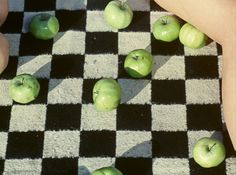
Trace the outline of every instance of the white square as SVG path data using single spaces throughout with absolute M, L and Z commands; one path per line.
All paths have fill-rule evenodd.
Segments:
M 82 84 L 83 80 L 82 79 L 70 78 L 68 79 L 50 79 L 49 84 L 48 103 L 51 104 L 76 104 L 81 103 L 82 89 Z
M 193 79 L 191 80 L 186 80 L 186 98 L 187 104 L 216 104 L 220 103 L 220 94 L 219 85 L 219 81 L 218 79 L 204 80 Z
M 116 110 L 111 111 L 107 112 L 100 112 L 96 110 L 93 104 L 89 104 L 87 105 L 82 105 L 81 124 L 81 129 L 90 131 L 93 130 L 116 130 Z
M 114 166 L 115 162 L 115 158 L 108 158 L 110 157 L 102 158 L 95 157 L 89 158 L 85 158 L 81 157 L 79 160 L 79 175 L 89 175 L 94 171 L 100 168 L 111 166 Z
M 109 25 L 107 23 L 104 18 L 104 12 L 102 11 L 97 11 L 93 10 L 95 11 L 87 11 L 87 18 L 86 27 L 86 31 L 93 32 L 100 31 L 98 32 L 107 31 L 111 31 L 115 32 L 119 30 L 113 28 Z
M 188 131 L 188 138 L 189 154 L 189 158 L 190 158 L 194 157 L 192 156 L 193 148 L 197 141 L 202 138 L 205 137 L 211 137 L 219 140 L 222 141 L 223 137 L 221 132 L 215 131 L 206 131 L 200 130 L 202 131 Z
M 8 137 L 8 134 L 4 132 L 0 132 L 0 142 L 1 140 L 0 149 L 0 159 L 5 159 L 6 150 Z
M 119 79 L 118 82 L 120 85 L 122 89 L 121 103 L 134 104 L 151 104 L 151 81 L 149 80 L 144 80 L 138 79 L 140 80 L 130 79 Z
M 57 0 L 56 3 L 56 9 L 74 10 L 86 9 L 87 4 L 87 0 L 65 0 L 67 1 L 63 0 Z
M 127 0 L 127 2 L 130 6 L 133 11 L 149 11 L 150 9 L 150 0 L 137 0 L 139 1 L 135 0 Z
M 225 160 L 226 164 L 226 174 L 229 175 L 235 175 L 236 173 L 236 158 L 234 157 L 235 158 L 231 157 L 233 158 L 228 158 Z
M 121 157 L 152 157 L 152 147 L 151 138 L 152 140 L 151 132 L 137 131 L 117 131 L 116 142 L 116 156 Z
M 18 56 L 19 54 L 20 39 L 21 35 L 19 34 L 4 34 L 8 40 L 10 45 L 10 49 L 9 54 L 11 56 Z
M 185 61 L 184 57 L 180 56 L 166 56 L 157 55 L 153 56 L 153 66 L 152 75 L 153 79 L 166 80 L 164 79 L 176 80 L 180 80 L 178 79 L 184 80 L 185 78 Z
M 31 20 L 34 16 L 39 14 L 40 13 L 42 12 L 24 12 L 23 24 L 22 28 L 22 32 L 24 33 L 28 33 L 29 31 L 29 27 Z M 42 13 L 48 13 L 52 15 L 55 15 L 55 12 L 53 11 L 45 11 Z
M 118 70 L 118 55 L 110 54 L 102 54 L 98 55 L 85 55 L 84 72 L 84 78 L 88 78 L 97 79 L 104 77 L 111 78 L 117 78 Z
M 29 56 L 19 57 L 18 59 L 18 63 L 17 74 L 21 74 L 26 73 L 31 74 L 38 78 L 50 78 L 51 66 L 51 62 L 52 56 L 50 55 L 39 55 L 37 56 Z
M 222 55 L 220 56 L 218 56 L 218 68 L 219 78 L 222 78 L 222 73 L 223 63 L 223 59 Z
M 157 131 L 186 131 L 187 129 L 187 123 L 186 110 L 186 106 L 184 105 L 153 105 L 152 108 L 152 130 Z
M 47 131 L 45 132 L 43 156 L 45 158 L 54 158 L 73 157 L 78 157 L 79 155 L 79 150 L 80 136 L 80 132 L 78 131 Z
M 19 12 L 17 11 L 22 12 L 24 11 L 24 8 L 25 0 L 8 0 L 9 4 L 9 11 L 12 12 Z
M 156 175 L 190 175 L 189 163 L 188 159 L 178 158 L 155 158 L 157 159 L 153 159 L 153 174 Z
M 7 159 L 5 162 L 5 164 L 4 175 L 36 175 L 40 175 L 41 173 L 41 168 L 42 160 L 40 159 Z
M 12 105 L 12 101 L 13 102 L 9 95 L 9 92 L 10 80 L 0 80 L 0 106 L 8 106 Z
M 85 32 L 77 31 L 73 31 L 69 30 L 65 32 L 61 32 L 56 35 L 54 39 L 53 50 L 53 54 L 63 55 L 70 54 L 79 54 L 83 55 L 85 52 Z
M 211 43 L 199 49 L 193 49 L 186 47 L 184 47 L 185 55 L 186 56 L 190 56 L 188 55 L 192 56 L 205 55 L 215 55 L 216 57 L 217 53 L 217 47 L 215 42 L 211 42 Z
M 149 46 L 151 41 L 150 37 L 150 33 L 148 32 L 119 32 L 118 35 L 118 46 L 119 50 L 118 53 L 122 55 L 126 55 L 130 52 L 136 49 L 144 49 Z
M 16 131 L 18 132 L 37 131 L 44 131 L 45 127 L 46 113 L 46 105 L 14 105 L 12 108 L 11 114 L 10 127 L 10 131 L 12 132 Z

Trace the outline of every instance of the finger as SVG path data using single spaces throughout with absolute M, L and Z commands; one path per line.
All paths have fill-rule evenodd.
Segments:
M 9 56 L 9 43 L 7 39 L 6 39 L 2 33 L 0 33 L 0 44 L 1 42 L 0 47 L 0 74 L 4 71 L 8 64 Z
M 0 0 L 0 26 L 3 24 L 7 17 L 8 13 L 8 0 Z
M 211 38 L 217 42 L 221 44 L 224 42 L 226 36 L 223 35 L 226 33 L 230 33 L 234 30 L 228 24 L 232 24 L 233 27 L 232 20 L 232 15 L 236 13 L 236 0 L 227 0 L 223 1 L 219 0 L 197 0 L 199 1 L 193 0 L 155 0 L 160 6 L 169 11 L 175 14 L 186 21 L 190 23 L 206 34 Z

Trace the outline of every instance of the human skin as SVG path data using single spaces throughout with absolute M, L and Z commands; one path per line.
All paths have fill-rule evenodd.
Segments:
M 3 24 L 8 14 L 8 0 L 0 0 L 0 26 Z
M 8 64 L 9 56 L 9 43 L 5 36 L 1 33 L 0 34 L 0 74 L 4 71 Z M 4 23 L 7 17 L 8 13 L 8 0 L 0 0 L 0 26 Z
M 160 6 L 178 16 L 184 20 L 190 23 L 206 34 L 212 39 L 218 43 L 222 46 L 223 53 L 222 80 L 222 94 L 223 114 L 226 125 L 235 151 L 236 149 L 236 1 L 234 0 L 194 0 L 155 0 Z

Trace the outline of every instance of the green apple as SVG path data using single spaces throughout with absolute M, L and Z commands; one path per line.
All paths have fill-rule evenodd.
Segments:
M 225 148 L 222 142 L 216 139 L 207 137 L 202 137 L 204 138 L 199 139 L 194 146 L 193 151 L 193 157 L 196 163 L 197 163 L 204 168 L 209 168 L 218 166 L 218 165 L 224 161 L 226 154 Z
M 153 61 L 153 57 L 147 50 L 143 49 L 137 49 L 130 52 L 125 59 L 124 66 L 124 68 L 129 75 L 134 78 L 142 78 L 146 76 L 152 71 Z
M 41 13 L 36 15 L 31 19 L 29 29 L 30 33 L 36 38 L 38 39 L 45 40 L 51 39 L 55 37 L 59 30 L 59 23 L 56 17 L 50 14 L 46 13 Z
M 157 40 L 161 40 L 167 42 L 171 42 L 175 40 L 179 37 L 179 32 L 181 28 L 180 22 L 179 22 L 177 18 L 171 15 L 166 15 L 161 17 L 155 21 L 152 27 L 152 31 L 154 36 Z
M 40 89 L 40 85 L 38 81 L 33 75 L 27 74 L 22 74 L 18 75 L 11 80 L 9 88 L 9 96 L 15 101 L 19 103 L 25 104 L 30 102 L 36 99 L 39 93 Z
M 114 28 L 119 29 L 123 29 L 129 26 L 133 18 L 133 12 L 129 5 L 123 0 L 112 0 L 114 1 L 110 1 L 106 6 L 104 12 L 104 16 L 105 20 L 108 24 Z
M 117 82 L 117 81 L 111 78 L 103 78 L 96 82 L 93 89 L 93 101 L 95 106 L 98 111 L 110 111 L 117 108 L 120 103 L 121 97 L 121 91 L 122 91 L 120 86 Z
M 109 166 L 111 167 L 105 167 L 98 169 L 91 173 L 93 174 L 90 175 L 123 175 L 122 172 L 117 169 L 118 168 L 113 167 Z
M 181 28 L 179 34 L 179 39 L 182 44 L 190 48 L 194 49 L 198 49 L 204 47 L 206 44 L 208 37 L 203 33 L 195 27 L 192 25 L 188 23 L 185 23 Z

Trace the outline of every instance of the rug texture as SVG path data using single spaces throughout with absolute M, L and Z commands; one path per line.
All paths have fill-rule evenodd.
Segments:
M 79 175 L 88 175 L 97 168 L 108 166 L 114 166 L 121 170 L 124 175 L 236 175 L 236 158 L 223 120 L 221 100 L 221 80 L 222 52 L 221 48 L 217 43 L 213 42 L 198 50 L 189 49 L 180 44 L 179 40 L 169 43 L 165 43 L 154 39 L 151 28 L 155 20 L 164 15 L 171 14 L 162 9 L 151 0 L 127 0 L 134 12 L 134 19 L 128 28 L 118 31 L 108 26 L 104 20 L 103 11 L 109 0 L 9 0 L 10 10 L 7 20 L 0 30 L 11 42 L 9 66 L 0 77 L 0 174 L 9 175 Z M 220 139 L 226 146 L 227 156 L 224 162 L 215 168 L 205 169 L 195 163 L 192 156 L 193 144 L 202 137 L 214 137 Z M 92 91 L 94 85 L 100 78 L 109 77 L 117 80 L 121 86 L 123 91 L 121 103 L 117 109 L 110 112 L 97 112 L 93 106 Z M 40 94 L 36 100 L 26 105 L 22 105 L 12 101 L 8 95 L 8 89 L 11 79 L 21 73 L 29 73 L 33 75 L 39 80 L 41 87 Z M 154 63 L 152 73 L 143 79 L 132 79 L 123 68 L 124 60 L 128 53 L 135 49 L 146 49 L 151 52 L 154 58 Z M 54 15 L 58 18 L 60 25 L 60 31 L 54 39 L 46 41 L 41 41 L 34 38 L 27 32 L 30 19 L 39 12 L 46 12 Z

